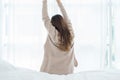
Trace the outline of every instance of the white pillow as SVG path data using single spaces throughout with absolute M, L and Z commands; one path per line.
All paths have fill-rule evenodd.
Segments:
M 14 70 L 16 69 L 14 66 L 6 61 L 0 59 L 0 72 L 4 72 Z

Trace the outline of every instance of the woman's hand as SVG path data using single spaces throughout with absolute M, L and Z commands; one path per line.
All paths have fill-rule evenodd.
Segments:
M 78 65 L 77 59 L 76 59 L 74 55 L 74 66 L 77 67 Z

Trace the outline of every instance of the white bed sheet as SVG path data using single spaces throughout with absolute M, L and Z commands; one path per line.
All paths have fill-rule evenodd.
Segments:
M 109 71 L 111 70 L 107 71 L 109 70 L 105 71 L 89 71 L 76 73 L 67 75 L 59 75 L 51 74 L 40 72 L 34 71 L 27 69 L 17 68 L 12 65 L 9 63 L 2 60 L 0 60 L 0 80 L 120 80 L 120 71 L 116 70 L 117 71 Z
M 118 71 L 89 71 L 72 74 L 68 75 L 57 75 L 45 73 L 39 72 L 34 71 L 25 69 L 18 69 L 14 70 L 5 72 L 0 72 L 0 80 L 120 80 L 120 72 Z
M 68 78 L 65 80 L 120 80 L 120 71 L 85 71 L 87 72 L 82 72 L 74 74 L 69 75 L 65 78 Z

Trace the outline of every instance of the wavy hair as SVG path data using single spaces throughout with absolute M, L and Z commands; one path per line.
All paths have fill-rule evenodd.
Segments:
M 62 16 L 58 14 L 56 15 L 51 18 L 51 22 L 54 27 L 55 27 L 58 32 L 59 39 L 60 43 L 58 47 L 60 47 L 58 48 L 64 51 L 69 51 L 71 47 L 73 37 L 72 39 L 72 37 L 70 31 L 68 27 L 69 27 L 65 21 L 64 20 Z

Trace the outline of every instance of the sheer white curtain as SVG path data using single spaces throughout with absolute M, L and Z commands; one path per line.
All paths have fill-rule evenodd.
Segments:
M 1 55 L 1 51 L 2 53 L 1 49 L 2 45 L 1 47 L 1 33 L 2 35 L 1 31 L 1 27 L 2 27 L 1 23 L 1 19 L 2 15 L 1 17 L 2 14 L 0 13 L 0 57 Z M 2 8 L 1 4 L 1 0 L 0 1 L 0 12 L 2 11 L 1 6 Z
M 3 9 L 2 0 L 0 0 L 0 59 L 2 56 L 2 17 L 3 13 L 1 12 L 3 11 L 2 7 Z
M 46 30 L 45 30 L 41 20 L 41 0 L 8 0 L 3 3 L 6 5 L 4 19 L 5 17 L 5 25 L 3 26 L 5 31 L 4 36 L 3 34 L 5 40 L 4 45 L 5 45 L 3 51 L 3 59 L 7 60 L 11 63 L 17 66 L 22 67 L 33 69 L 35 69 L 39 70 L 39 68 L 41 64 L 43 56 L 43 45 L 45 40 L 46 34 Z
M 116 68 L 120 68 L 120 57 L 119 59 L 120 53 L 119 55 L 120 49 L 119 44 L 120 44 L 119 40 L 120 40 L 119 36 L 120 28 L 119 29 L 120 23 L 119 25 L 120 17 L 120 7 L 119 5 L 120 1 L 118 0 L 112 0 L 114 1 L 108 0 L 75 0 L 77 1 L 71 0 L 62 0 L 70 18 L 75 32 L 75 54 L 78 60 L 79 64 L 79 65 L 76 69 L 75 67 L 75 72 L 93 70 L 100 70 L 102 69 L 115 67 Z M 45 43 L 47 33 L 44 27 L 41 16 L 42 0 L 3 0 L 4 2 L 4 10 L 2 32 L 2 39 L 3 37 L 2 44 L 3 44 L 2 49 L 2 58 L 19 67 L 22 67 L 31 69 L 39 71 L 42 62 L 44 50 L 44 41 Z M 56 13 L 60 12 L 55 1 L 56 0 L 48 0 L 49 12 L 50 17 Z
M 120 69 L 120 35 L 119 37 L 120 31 L 120 22 L 119 24 L 120 18 L 120 0 L 112 0 L 113 5 L 112 9 L 112 13 L 113 17 L 112 18 L 113 24 L 112 25 L 114 28 L 113 32 L 114 32 L 113 36 L 114 35 L 113 39 L 114 37 L 113 42 L 114 42 L 113 45 L 113 54 L 114 54 L 113 58 L 112 67 L 115 68 Z

